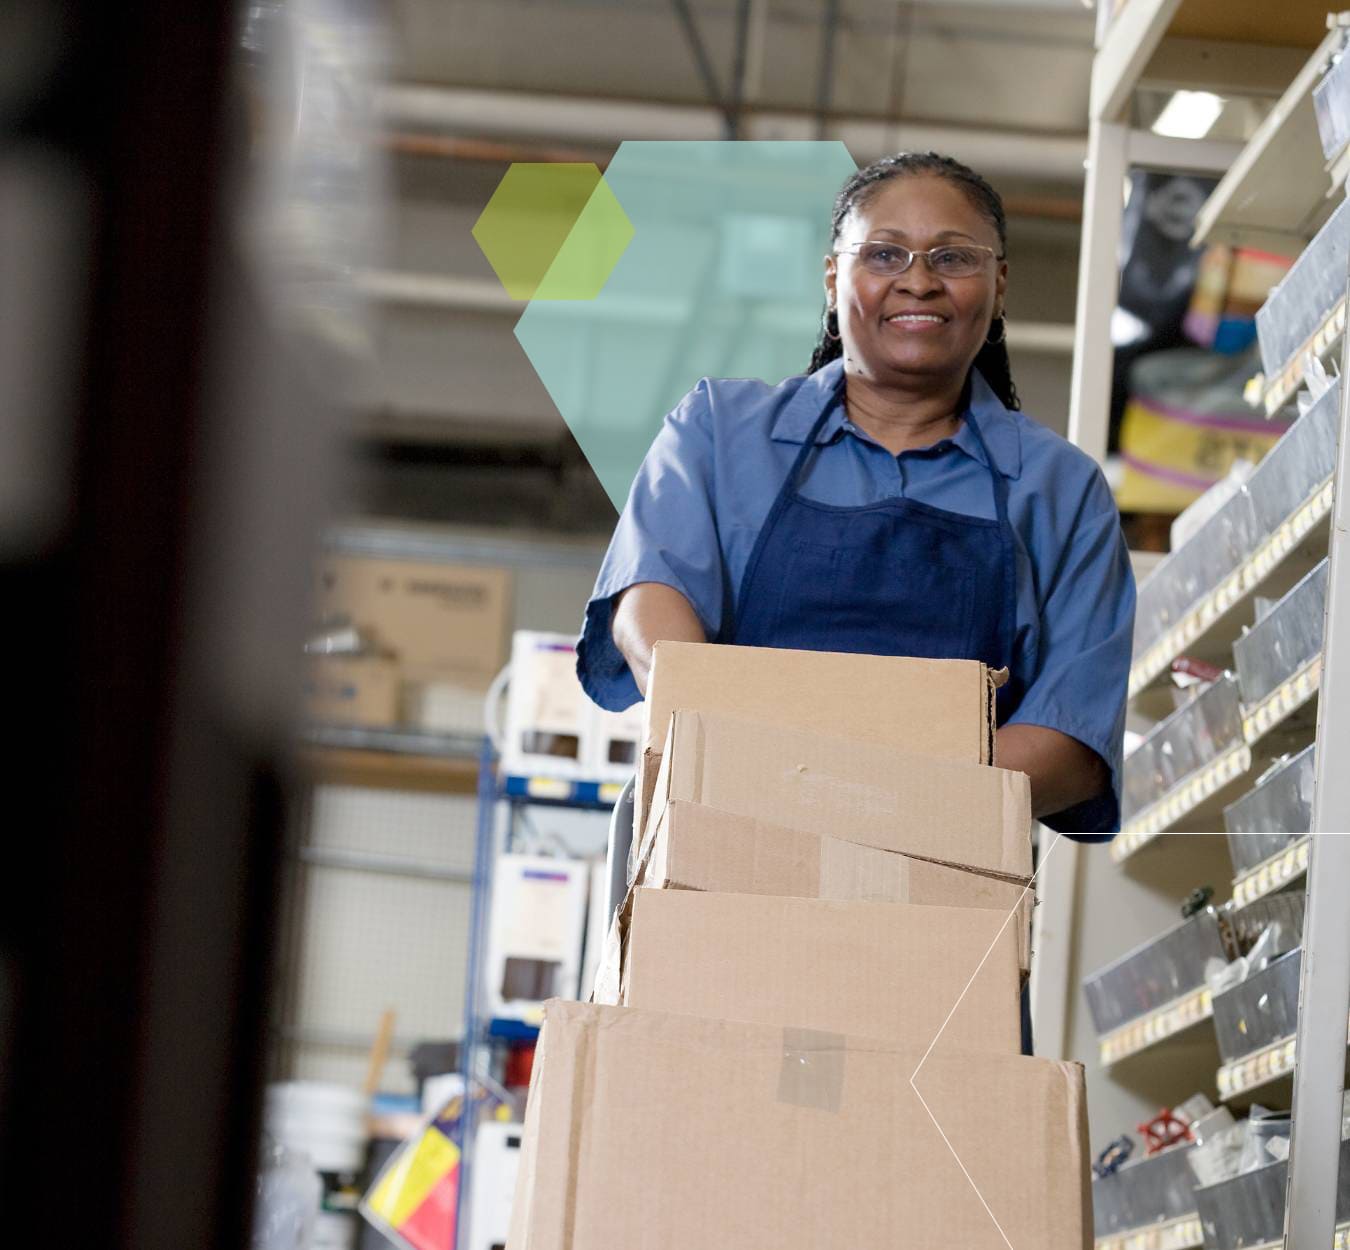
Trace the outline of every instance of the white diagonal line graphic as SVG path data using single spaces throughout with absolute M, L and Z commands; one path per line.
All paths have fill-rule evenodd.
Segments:
M 1014 1250 L 1012 1243 L 917 1086 L 916 1078 L 975 980 L 995 948 L 1007 927 L 1011 923 L 1028 892 L 1033 892 L 1036 879 L 1063 835 L 1057 832 L 1055 837 L 1046 851 L 1012 909 L 960 993 L 911 1076 L 910 1085 L 986 1211 L 1009 1250 Z

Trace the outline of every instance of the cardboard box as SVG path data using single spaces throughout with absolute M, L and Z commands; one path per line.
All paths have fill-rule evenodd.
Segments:
M 635 886 L 853 901 L 878 901 L 987 909 L 1005 916 L 1017 912 L 1009 926 L 1017 939 L 1021 971 L 1029 972 L 1032 892 L 1024 886 L 966 870 L 831 837 L 791 829 L 694 803 L 678 801 L 667 804 L 640 858 Z
M 801 830 L 974 869 L 1024 884 L 1032 872 L 1030 787 L 1027 775 L 988 766 L 907 755 L 864 741 L 766 725 L 706 712 L 676 711 L 651 797 L 649 823 L 658 821 L 667 802 L 685 800 Z
M 994 695 L 1007 673 L 973 661 L 947 661 L 664 641 L 655 644 L 646 697 L 643 752 L 639 762 L 635 834 L 642 835 L 657 758 L 663 749 L 671 712 L 680 709 L 721 713 L 747 720 L 841 736 L 903 752 L 976 764 L 994 763 Z
M 982 663 L 664 641 L 655 644 L 647 692 L 645 748 L 662 751 L 670 715 L 676 708 L 715 712 L 851 738 L 921 755 L 983 764 L 993 763 L 994 695 L 1006 676 Z
M 692 1250 L 820 1250 L 824 1247 L 923 1250 L 1089 1250 L 1092 1236 L 1084 1081 L 1081 1065 L 1015 1056 L 953 1051 L 926 1053 L 922 1047 L 625 1009 L 550 1002 L 534 1066 L 508 1250 Z
M 319 724 L 349 724 L 370 727 L 388 727 L 399 723 L 400 686 L 398 665 L 391 659 L 381 656 L 318 655 L 306 657 L 304 691 L 308 719 Z
M 886 1038 L 917 1044 L 1019 1053 L 1020 1009 L 1017 942 L 1005 915 L 989 910 L 648 889 L 638 889 L 634 897 L 623 970 L 621 1003 L 634 1007 Z
M 383 649 L 394 652 L 406 683 L 448 681 L 466 689 L 485 689 L 505 662 L 511 611 L 511 572 L 504 568 L 333 554 L 319 562 L 316 609 L 320 618 L 346 616 Z

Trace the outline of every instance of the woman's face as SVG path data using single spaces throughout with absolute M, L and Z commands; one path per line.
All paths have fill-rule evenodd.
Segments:
M 954 279 L 933 275 L 924 258 L 916 258 L 905 272 L 893 277 L 878 276 L 865 269 L 854 254 L 827 256 L 825 282 L 828 301 L 836 308 L 846 367 L 875 381 L 938 386 L 964 377 L 989 332 L 991 319 L 1003 309 L 1007 264 L 994 258 L 1001 251 L 996 228 L 955 184 L 934 175 L 901 175 L 884 182 L 844 221 L 837 247 L 845 247 L 867 240 L 893 241 L 913 250 L 925 250 L 944 244 L 978 244 L 994 249 L 976 275 Z

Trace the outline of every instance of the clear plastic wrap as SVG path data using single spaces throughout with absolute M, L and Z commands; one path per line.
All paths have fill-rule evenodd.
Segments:
M 1192 1214 L 1195 1210 L 1193 1174 L 1186 1160 L 1195 1147 L 1185 1145 L 1171 1148 L 1155 1155 L 1127 1163 L 1108 1176 L 1093 1179 L 1092 1188 L 1095 1236 L 1101 1237 Z
M 1231 497 L 1186 542 L 1160 563 L 1139 588 L 1133 654 L 1141 655 L 1258 548 L 1333 472 L 1339 419 L 1339 381 L 1334 381 L 1261 460 L 1243 489 Z
M 1276 377 L 1313 335 L 1344 294 L 1347 265 L 1347 248 L 1350 244 L 1350 200 L 1342 202 L 1255 315 L 1263 367 L 1267 377 Z
M 1218 757 L 1224 750 L 1243 740 L 1241 709 L 1236 676 L 1227 672 L 1154 727 L 1124 761 L 1122 784 L 1122 813 L 1124 820 L 1148 807 L 1192 773 Z
M 1334 380 L 1329 388 L 1302 414 L 1260 462 L 1246 486 L 1258 528 L 1258 544 L 1267 537 L 1333 474 L 1335 466 L 1336 440 L 1339 422 L 1340 380 Z
M 1233 652 L 1243 704 L 1250 708 L 1259 703 L 1321 653 L 1323 644 L 1329 560 L 1323 560 L 1282 598 L 1269 613 L 1234 643 Z
M 1309 831 L 1314 782 L 1315 745 L 1309 745 L 1300 752 L 1282 759 L 1264 774 L 1255 787 L 1226 808 L 1224 814 L 1231 858 L 1236 876 L 1248 872 L 1288 847 Z
M 1207 1187 L 1197 1187 L 1194 1191 L 1195 1204 L 1202 1223 L 1205 1250 L 1242 1250 L 1269 1242 L 1282 1241 L 1286 1197 L 1287 1161 L 1281 1160 Z M 1341 1223 L 1350 1217 L 1350 1143 L 1341 1142 L 1336 1218 Z
M 1241 1058 L 1275 1042 L 1293 1035 L 1296 1029 L 1301 959 L 1301 949 L 1296 949 L 1273 960 L 1265 969 L 1250 976 L 1242 983 L 1213 999 L 1213 1019 L 1220 1055 L 1225 1063 Z
M 1213 908 L 1205 908 L 1189 919 L 1082 980 L 1083 988 L 1097 1033 L 1101 1036 L 1204 985 L 1207 961 L 1218 958 L 1228 963 L 1237 953 L 1227 919 Z

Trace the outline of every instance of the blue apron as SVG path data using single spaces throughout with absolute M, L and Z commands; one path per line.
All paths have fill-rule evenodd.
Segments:
M 900 497 L 858 507 L 834 506 L 805 498 L 798 490 L 807 462 L 832 409 L 827 406 L 808 434 L 760 531 L 740 587 L 737 614 L 729 641 L 735 644 L 931 658 L 979 660 L 994 668 L 1011 667 L 1016 627 L 1015 543 L 1007 514 L 1007 483 L 993 465 L 973 414 L 964 417 L 989 469 L 995 502 L 995 520 L 971 517 Z M 1023 688 L 1014 675 L 998 692 L 998 719 L 1001 724 L 1015 709 Z
M 1007 513 L 1007 483 L 994 466 L 973 415 L 964 417 L 990 471 L 997 519 L 989 522 L 899 497 L 860 507 L 834 506 L 807 499 L 798 490 L 800 478 L 832 409 L 828 405 L 808 434 L 761 529 L 740 587 L 739 608 L 730 640 L 734 644 L 982 661 L 995 669 L 1011 666 L 1016 626 L 1015 544 Z M 1003 723 L 1021 700 L 1022 684 L 1012 675 L 998 693 L 998 722 Z M 1028 992 L 1021 993 L 1022 1052 L 1033 1054 Z

